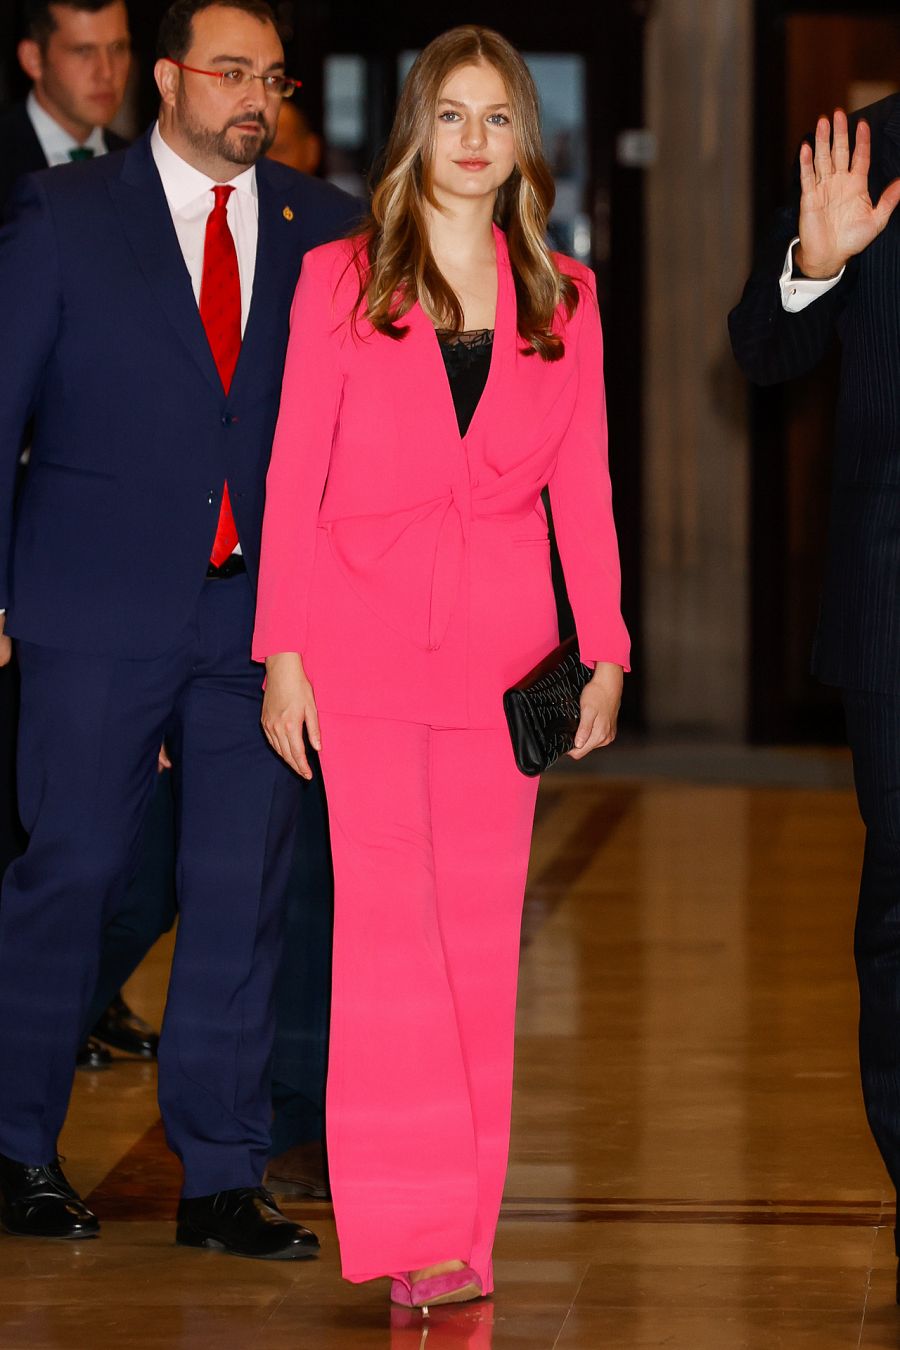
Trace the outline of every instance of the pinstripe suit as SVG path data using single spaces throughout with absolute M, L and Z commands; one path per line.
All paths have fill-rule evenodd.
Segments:
M 867 833 L 856 933 L 856 955 L 861 997 L 860 1058 L 868 1119 L 895 1186 L 900 1185 L 900 210 L 885 230 L 863 253 L 851 260 L 839 284 L 795 315 L 782 307 L 779 280 L 789 242 L 798 234 L 799 190 L 796 186 L 793 203 L 781 212 L 729 323 L 734 353 L 748 378 L 765 386 L 800 375 L 815 367 L 837 334 L 842 350 L 832 504 L 822 604 L 813 657 L 813 672 L 824 682 L 842 688 L 859 802 Z M 871 198 L 877 200 L 885 186 L 900 175 L 900 94 L 863 110 L 872 130 Z

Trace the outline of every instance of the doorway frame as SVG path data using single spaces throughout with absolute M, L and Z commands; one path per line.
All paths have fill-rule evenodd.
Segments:
M 813 715 L 808 726 L 799 726 L 797 711 L 788 698 L 786 674 L 781 659 L 785 626 L 789 620 L 784 579 L 789 562 L 787 542 L 787 394 L 784 385 L 764 389 L 751 385 L 750 400 L 750 595 L 749 618 L 750 680 L 748 702 L 748 737 L 754 744 L 781 744 L 795 742 L 844 743 L 844 723 L 838 695 Z M 757 0 L 755 11 L 753 109 L 754 240 L 760 242 L 770 230 L 776 212 L 786 199 L 789 168 L 783 150 L 786 103 L 786 20 L 797 15 L 846 15 L 855 18 L 898 18 L 896 0 L 865 0 L 855 5 L 851 0 Z

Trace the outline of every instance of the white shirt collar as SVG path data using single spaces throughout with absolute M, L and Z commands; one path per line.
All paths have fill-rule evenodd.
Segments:
M 107 154 L 107 148 L 101 127 L 95 127 L 85 142 L 78 142 L 40 105 L 32 89 L 27 98 L 27 111 L 44 154 L 51 167 L 68 161 L 70 150 L 85 148 L 92 150 L 97 157 Z
M 211 191 L 217 182 L 194 167 L 175 152 L 164 139 L 157 123 L 154 127 L 151 136 L 151 150 L 170 209 L 177 212 Z M 254 198 L 258 196 L 255 164 L 227 183 L 238 192 L 246 193 Z

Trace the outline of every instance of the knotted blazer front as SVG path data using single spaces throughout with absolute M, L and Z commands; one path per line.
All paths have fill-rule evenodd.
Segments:
M 581 300 L 570 321 L 561 305 L 554 322 L 565 341 L 565 357 L 554 363 L 526 353 L 516 330 L 516 293 L 504 233 L 495 227 L 499 292 L 491 366 L 484 393 L 465 436 L 461 438 L 435 327 L 417 303 L 404 318 L 409 332 L 399 341 L 376 332 L 362 319 L 351 322 L 360 280 L 354 258 L 359 242 L 341 241 L 314 249 L 305 256 L 294 304 L 279 417 L 267 482 L 254 658 L 291 650 L 302 654 L 320 710 L 419 722 L 438 727 L 501 727 L 503 691 L 546 655 L 558 639 L 546 517 L 539 494 L 548 484 L 556 533 L 583 659 L 628 665 L 629 640 L 620 611 L 620 573 L 608 470 L 601 325 L 591 270 L 564 256 L 558 263 L 577 282 Z

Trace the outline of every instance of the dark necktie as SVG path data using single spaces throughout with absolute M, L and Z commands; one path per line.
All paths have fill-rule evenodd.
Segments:
M 240 280 L 236 247 L 227 220 L 227 202 L 234 188 L 230 186 L 217 186 L 213 188 L 215 203 L 207 220 L 200 299 L 200 313 L 211 349 L 226 395 L 229 391 L 241 348 L 241 299 Z M 210 559 L 213 565 L 220 566 L 234 551 L 239 538 L 232 511 L 227 481 L 224 487 L 217 531 Z
M 92 159 L 95 155 L 94 149 L 86 146 L 71 148 L 68 152 L 69 159 L 72 161 L 79 161 Z

